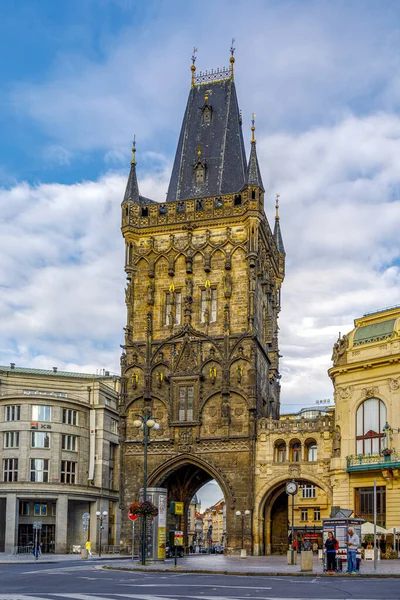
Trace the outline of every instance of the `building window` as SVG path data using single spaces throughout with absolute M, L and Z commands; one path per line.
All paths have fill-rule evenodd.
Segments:
M 317 446 L 315 442 L 316 441 L 312 441 L 307 444 L 307 461 L 309 462 L 313 462 L 317 461 Z
M 49 448 L 50 446 L 50 434 L 49 434 L 45 432 L 41 432 L 33 431 L 35 432 L 31 432 L 31 447 L 34 448 Z
M 180 421 L 193 421 L 194 390 L 194 386 L 180 386 L 179 389 L 179 412 L 178 416 Z
M 30 482 L 48 482 L 49 478 L 49 459 L 30 459 Z
M 19 446 L 19 432 L 15 431 L 13 432 L 4 432 L 4 448 L 18 448 Z
M 62 412 L 62 423 L 64 424 L 73 425 L 77 425 L 78 421 L 78 419 L 77 415 L 78 411 L 71 409 L 63 409 Z
M 320 508 L 314 508 L 314 521 L 320 521 L 321 519 L 321 517 Z
M 61 483 L 74 484 L 76 483 L 76 463 L 71 461 L 61 461 Z
M 386 407 L 383 401 L 376 398 L 372 398 L 363 402 L 357 409 L 356 426 L 356 450 L 357 454 L 378 454 L 382 447 L 384 435 L 382 431 L 386 421 Z
M 301 443 L 297 441 L 293 441 L 292 443 L 291 441 L 290 454 L 291 454 L 290 458 L 291 462 L 300 462 L 301 458 Z
M 199 184 L 200 184 L 204 183 L 205 179 L 205 169 L 203 166 L 199 165 L 196 169 L 195 171 L 195 175 L 196 183 Z M 197 210 L 197 205 L 196 208 Z
M 286 460 L 286 444 L 283 442 L 278 442 L 275 447 L 276 447 L 276 462 L 281 463 L 285 462 Z
M 62 449 L 65 450 L 70 451 L 74 451 L 74 453 L 77 449 L 77 436 L 73 435 L 63 434 L 62 437 Z
M 30 512 L 30 507 L 29 502 L 20 500 L 19 503 L 19 515 L 22 516 L 29 516 Z
M 308 521 L 308 509 L 304 508 L 302 509 L 301 510 L 301 521 Z
M 181 292 L 170 292 L 166 294 L 166 300 L 165 304 L 166 308 L 165 313 L 165 325 L 169 327 L 172 323 L 174 325 L 178 325 L 181 323 L 182 305 L 182 296 Z
M 20 419 L 20 405 L 9 405 L 5 407 L 5 420 L 8 421 L 19 421 Z
M 370 522 L 373 522 L 374 512 L 374 487 L 363 487 L 355 490 L 355 510 L 356 516 Z M 383 486 L 377 486 L 377 524 L 382 527 L 386 528 L 386 488 Z
M 118 421 L 115 419 L 111 418 L 111 432 L 115 434 L 118 434 Z
M 116 489 L 115 483 L 114 480 L 115 470 L 114 472 L 114 467 L 117 462 L 117 458 L 118 446 L 117 444 L 110 443 L 109 448 L 109 477 L 108 488 L 111 489 Z
M 18 458 L 11 458 L 9 459 L 3 459 L 3 482 L 14 482 L 18 481 Z
M 208 288 L 201 291 L 201 312 L 200 319 L 201 323 L 209 323 L 216 322 L 217 318 L 217 288 Z
M 47 508 L 47 504 L 45 503 L 35 503 L 34 506 L 34 516 L 47 516 L 48 513 Z
M 309 484 L 305 484 L 303 485 L 302 486 L 302 498 L 316 498 L 316 486 L 314 485 Z
M 33 405 L 32 408 L 32 420 L 35 421 L 51 421 L 51 408 L 50 406 L 42 405 Z

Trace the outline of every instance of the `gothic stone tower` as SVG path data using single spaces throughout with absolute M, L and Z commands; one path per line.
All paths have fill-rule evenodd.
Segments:
M 122 231 L 126 245 L 126 292 L 127 320 L 124 350 L 121 358 L 122 374 L 121 416 L 122 472 L 121 488 L 123 512 L 126 519 L 128 504 L 137 499 L 143 480 L 143 432 L 132 426 L 136 415 L 148 409 L 157 420 L 161 428 L 152 431 L 148 457 L 148 485 L 168 487 L 169 500 L 183 501 L 187 508 L 197 489 L 214 478 L 223 490 L 227 506 L 227 551 L 238 552 L 241 542 L 241 526 L 234 510 L 253 509 L 255 460 L 256 420 L 264 416 L 279 416 L 278 317 L 285 258 L 278 215 L 272 232 L 264 211 L 264 189 L 257 158 L 253 119 L 250 159 L 247 163 L 233 74 L 234 58 L 232 53 L 230 68 L 197 75 L 192 64 L 192 82 L 166 200 L 161 204 L 140 195 L 136 174 L 135 147 L 122 210 Z M 130 543 L 130 525 L 125 519 L 122 536 L 128 549 Z M 249 550 L 252 542 L 250 525 L 244 542 Z

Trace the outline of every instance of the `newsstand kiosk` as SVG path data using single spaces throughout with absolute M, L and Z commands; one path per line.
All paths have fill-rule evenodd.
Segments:
M 347 551 L 348 547 L 346 543 L 348 540 L 348 528 L 351 527 L 358 536 L 360 540 L 360 546 L 357 555 L 357 569 L 358 571 L 361 559 L 361 526 L 364 521 L 363 519 L 355 518 L 351 518 L 353 511 L 348 509 L 343 509 L 333 506 L 330 519 L 323 519 L 323 546 L 325 549 L 325 543 L 328 537 L 328 533 L 332 533 L 334 538 L 338 541 L 339 548 L 336 552 L 336 561 L 337 571 L 343 571 L 343 562 L 347 562 Z M 324 553 L 324 570 L 326 570 L 326 553 Z

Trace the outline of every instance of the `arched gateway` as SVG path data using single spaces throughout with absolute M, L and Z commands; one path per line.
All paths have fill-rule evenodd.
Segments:
M 234 58 L 232 53 L 230 69 L 218 71 L 218 77 L 196 76 L 192 64 L 192 82 L 166 201 L 163 205 L 140 195 L 136 175 L 135 147 L 122 209 L 122 231 L 126 245 L 126 289 L 127 323 L 122 357 L 121 432 L 121 453 L 122 537 L 126 547 L 130 546 L 130 527 L 126 517 L 129 503 L 137 499 L 143 480 L 143 432 L 132 426 L 136 414 L 151 413 L 160 425 L 159 430 L 152 430 L 148 456 L 148 483 L 167 486 L 170 500 L 190 501 L 190 496 L 209 479 L 215 478 L 224 492 L 227 505 L 227 552 L 238 552 L 241 544 L 241 521 L 235 517 L 235 510 L 254 510 L 257 421 L 265 415 L 276 419 L 279 414 L 279 358 L 277 318 L 280 308 L 280 290 L 284 275 L 285 254 L 277 214 L 273 233 L 264 211 L 264 189 L 257 159 L 253 120 L 250 157 L 247 162 L 233 74 Z M 250 549 L 253 541 L 250 535 L 245 545 Z

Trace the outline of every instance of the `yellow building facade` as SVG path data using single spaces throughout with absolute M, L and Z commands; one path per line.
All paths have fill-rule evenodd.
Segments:
M 331 484 L 333 491 L 333 504 L 353 509 L 356 515 L 372 522 L 373 514 L 373 487 L 375 478 L 377 487 L 377 514 L 378 524 L 386 528 L 398 526 L 400 522 L 399 496 L 400 490 L 400 439 L 399 435 L 400 421 L 400 306 L 364 316 L 355 320 L 355 328 L 336 342 L 333 353 L 334 366 L 328 371 L 335 389 L 335 443 L 331 466 Z

